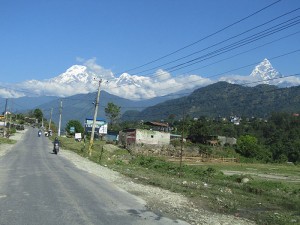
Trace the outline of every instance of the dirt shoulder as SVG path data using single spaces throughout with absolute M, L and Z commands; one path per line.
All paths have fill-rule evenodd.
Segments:
M 191 200 L 182 195 L 175 193 L 153 186 L 140 184 L 136 182 L 136 179 L 131 179 L 117 172 L 90 161 L 87 159 L 82 157 L 71 151 L 65 150 L 60 151 L 61 156 L 71 161 L 78 168 L 86 171 L 109 181 L 128 192 L 140 197 L 146 201 L 148 208 L 157 213 L 165 215 L 173 218 L 177 218 L 188 222 L 191 224 L 200 225 L 204 224 L 225 225 L 252 225 L 256 223 L 242 218 L 229 215 L 225 215 L 211 212 L 202 208 L 196 207 Z
M 0 144 L 0 157 L 4 155 L 10 151 L 14 145 L 15 144 Z M 27 129 L 24 129 L 26 130 L 18 131 L 11 136 L 8 138 L 12 140 L 18 141 L 22 139 L 24 134 L 26 133 Z

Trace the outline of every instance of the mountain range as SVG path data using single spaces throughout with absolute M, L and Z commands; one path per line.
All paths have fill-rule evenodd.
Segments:
M 255 67 L 249 76 L 227 76 L 221 77 L 219 82 L 197 77 L 192 79 L 198 79 L 199 83 L 195 82 L 191 82 L 191 86 L 186 85 L 185 89 L 177 90 L 175 88 L 168 90 L 174 94 L 158 95 L 159 83 L 170 82 L 175 80 L 165 71 L 159 71 L 157 75 L 161 75 L 166 80 L 160 80 L 157 76 L 155 81 L 153 77 L 145 77 L 123 73 L 117 78 L 108 70 L 101 69 L 102 76 L 100 105 L 98 116 L 105 117 L 104 109 L 108 102 L 112 102 L 121 107 L 122 117 L 123 120 L 138 120 L 142 119 L 147 120 L 160 120 L 165 119 L 171 114 L 181 115 L 183 107 L 190 116 L 198 117 L 202 115 L 212 115 L 210 116 L 229 115 L 264 116 L 275 110 L 286 110 L 293 111 L 297 110 L 297 101 L 283 98 L 282 92 L 286 91 L 289 92 L 289 97 L 294 96 L 294 90 L 298 94 L 296 85 L 300 83 L 297 77 L 285 77 L 275 70 L 267 59 L 265 59 Z M 62 124 L 64 125 L 69 119 L 76 119 L 82 121 L 87 117 L 92 117 L 97 86 L 100 79 L 95 70 L 90 67 L 81 65 L 74 65 L 65 72 L 54 78 L 44 81 L 30 80 L 17 85 L 23 89 L 32 88 L 28 93 L 34 93 L 42 96 L 38 97 L 22 97 L 10 99 L 8 109 L 14 111 L 22 111 L 37 108 L 42 109 L 46 117 L 50 117 L 50 109 L 53 108 L 53 121 L 58 121 L 59 100 L 59 96 L 64 96 L 69 92 L 73 94 L 63 98 L 63 111 Z M 0 106 L 4 105 L 5 99 L 0 97 Z M 295 107 L 289 106 L 290 101 L 295 101 Z M 52 93 L 56 93 L 56 96 L 43 96 Z M 264 93 L 263 97 L 257 94 L 261 92 Z M 156 96 L 157 97 L 147 98 L 144 96 Z M 150 89 L 148 87 L 153 87 L 152 94 Z M 272 98 L 276 107 L 272 105 Z M 273 93 L 282 93 L 278 96 Z M 170 86 L 175 86 L 173 81 Z M 277 102 L 284 99 L 285 102 Z M 188 80 L 192 77 L 184 78 Z M 248 96 L 252 96 L 253 100 Z M 246 93 L 250 95 L 243 95 Z
M 183 115 L 198 118 L 202 116 L 213 118 L 221 117 L 240 116 L 251 118 L 252 117 L 266 118 L 274 112 L 280 112 L 299 113 L 300 109 L 300 103 L 299 99 L 300 93 L 300 86 L 285 88 L 281 88 L 271 85 L 265 84 L 261 84 L 254 87 L 249 87 L 236 84 L 232 84 L 225 82 L 220 82 L 195 90 L 194 92 L 187 96 L 172 100 L 169 100 L 164 102 L 147 108 L 135 114 L 134 117 L 126 114 L 122 115 L 124 120 L 157 120 L 155 121 L 167 120 L 170 115 L 176 115 L 176 120 L 181 119 Z
M 253 70 L 249 76 L 231 75 L 227 75 L 215 80 L 192 74 L 173 77 L 171 74 L 163 70 L 157 70 L 155 74 L 151 76 L 145 76 L 131 75 L 128 73 L 122 73 L 118 78 L 109 70 L 104 69 L 98 65 L 93 64 L 81 65 L 74 65 L 69 68 L 63 73 L 51 79 L 43 80 L 30 80 L 14 84 L 0 84 L 0 97 L 8 98 L 47 96 L 66 97 L 78 94 L 85 94 L 95 92 L 97 89 L 99 81 L 101 80 L 101 89 L 106 91 L 111 94 L 136 101 L 141 100 L 178 93 L 190 93 L 194 90 L 220 81 L 224 81 L 235 84 L 241 84 L 249 86 L 254 86 L 262 83 L 274 85 L 281 87 L 285 87 L 296 86 L 300 84 L 300 78 L 293 76 L 286 77 L 274 69 L 268 59 L 263 59 Z
M 62 100 L 62 127 L 65 127 L 66 123 L 70 120 L 78 120 L 83 123 L 86 118 L 92 118 L 94 113 L 94 103 L 96 99 L 97 93 L 90 93 L 86 94 L 80 94 L 60 99 L 61 98 L 56 98 L 51 101 L 35 106 L 43 111 L 44 115 L 47 120 L 50 120 L 50 113 L 53 108 L 52 121 L 58 125 L 59 118 L 60 100 Z M 138 101 L 134 101 L 116 96 L 112 95 L 105 91 L 101 91 L 100 96 L 99 107 L 97 117 L 101 118 L 105 118 L 105 108 L 109 102 L 113 102 L 115 104 L 120 107 L 121 114 L 128 110 L 135 109 L 141 110 L 150 106 L 155 105 L 159 103 L 175 97 L 174 95 L 170 96 L 159 97 Z

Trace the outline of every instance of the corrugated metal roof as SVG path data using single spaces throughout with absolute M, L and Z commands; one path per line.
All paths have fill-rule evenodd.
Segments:
M 168 124 L 157 122 L 145 122 L 147 123 L 143 123 L 147 125 L 157 126 L 164 127 L 168 127 Z

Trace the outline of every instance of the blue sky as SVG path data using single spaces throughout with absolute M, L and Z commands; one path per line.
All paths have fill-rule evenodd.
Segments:
M 85 60 L 96 59 L 96 63 L 102 67 L 112 71 L 117 77 L 123 72 L 158 58 L 196 41 L 221 29 L 272 3 L 277 0 L 151 0 L 112 0 L 108 1 L 94 0 L 10 0 L 0 2 L 0 83 L 14 83 L 33 79 L 40 80 L 52 78 L 62 73 L 71 66 Z M 282 0 L 282 1 L 254 16 L 218 34 L 157 62 L 128 73 L 138 75 L 151 76 L 155 71 L 141 73 L 141 71 L 169 62 L 222 41 L 292 10 L 300 7 L 300 0 Z M 222 73 L 238 67 L 300 49 L 300 33 L 265 46 L 226 61 L 193 71 L 192 73 L 206 77 Z M 298 24 L 290 28 L 253 43 L 187 68 L 171 72 L 171 76 L 177 76 L 222 59 L 259 46 L 296 32 L 300 30 L 300 25 Z M 300 51 L 293 54 L 270 61 L 275 68 L 285 75 L 300 73 Z M 249 75 L 254 65 L 231 73 L 242 75 Z M 300 10 L 269 25 L 271 26 L 295 17 L 299 15 Z M 167 69 L 169 65 L 161 68 Z

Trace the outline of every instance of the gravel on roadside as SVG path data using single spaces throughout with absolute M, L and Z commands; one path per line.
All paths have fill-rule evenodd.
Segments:
M 171 192 L 158 187 L 136 183 L 134 180 L 108 168 L 90 161 L 86 158 L 80 156 L 72 151 L 62 150 L 60 153 L 61 156 L 69 160 L 78 168 L 105 179 L 113 183 L 124 190 L 137 196 L 145 200 L 149 209 L 157 213 L 165 215 L 173 218 L 180 219 L 195 225 L 202 225 L 206 224 L 213 225 L 251 225 L 256 224 L 252 221 L 231 215 L 227 215 L 215 213 L 209 211 L 195 206 L 192 201 L 180 194 Z

